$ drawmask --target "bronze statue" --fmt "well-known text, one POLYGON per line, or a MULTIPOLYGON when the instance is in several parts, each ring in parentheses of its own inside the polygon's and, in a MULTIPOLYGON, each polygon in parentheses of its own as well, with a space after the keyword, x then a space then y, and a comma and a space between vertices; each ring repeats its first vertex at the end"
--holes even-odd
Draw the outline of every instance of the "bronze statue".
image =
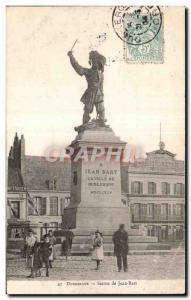
POLYGON ((103 89, 103 85, 104 75, 103 77, 104 70, 104 66, 106 63, 106 58, 102 55, 95 51, 91 51, 89 54, 89 63, 91 66, 91 68, 85 68, 79 65, 74 56, 72 51, 69 51, 68 54, 71 64, 76 72, 81 76, 85 75, 86 81, 87 79, 88 86, 86 90, 81 98, 81 102, 84 104, 83 125, 88 123, 90 119, 90 114, 93 112, 94 106, 96 107, 97 117, 100 125, 104 125, 106 121, 105 119, 104 98, 103 89))

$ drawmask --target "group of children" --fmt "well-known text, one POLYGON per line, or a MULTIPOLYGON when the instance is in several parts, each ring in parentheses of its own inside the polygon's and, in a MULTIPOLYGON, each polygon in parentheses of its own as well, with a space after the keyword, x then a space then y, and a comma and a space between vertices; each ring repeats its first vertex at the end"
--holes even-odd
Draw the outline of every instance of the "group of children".
POLYGON ((29 278, 40 277, 41 275, 41 269, 45 264, 46 272, 46 277, 49 277, 49 268, 52 268, 52 262, 54 258, 54 241, 55 237, 52 235, 52 231, 49 231, 49 234, 44 235, 42 242, 38 242, 32 231, 29 231, 29 236, 27 242, 27 263, 28 265, 31 269, 31 274, 27 277, 29 278))
MULTIPOLYGON (((41 269, 45 264, 46 272, 46 276, 49 277, 49 268, 52 268, 52 262, 55 257, 55 250, 54 246, 56 243, 56 238, 51 230, 49 230, 48 234, 44 235, 42 241, 38 242, 32 230, 29 230, 29 234, 26 238, 26 250, 27 265, 31 268, 31 273, 28 277, 32 278, 41 276, 41 269)), ((125 225, 120 223, 119 229, 113 234, 114 252, 117 258, 117 264, 119 273, 123 266, 124 272, 127 272, 127 264, 128 242, 128 235, 125 229, 125 225)), ((102 233, 97 230, 94 234, 92 241, 92 260, 96 261, 96 270, 100 270, 100 264, 104 259, 103 242, 103 238, 102 233)), ((61 256, 65 255, 67 261, 67 256, 71 254, 72 242, 74 235, 71 230, 67 230, 64 237, 62 239, 62 247, 61 256)))
MULTIPOLYGON (((32 268, 31 269, 31 274, 26 277, 30 278, 41 277, 41 269, 44 265, 46 269, 46 277, 49 277, 49 268, 52 268, 52 262, 55 257, 55 250, 54 246, 56 243, 56 239, 53 234, 52 230, 49 230, 48 234, 44 235, 42 241, 38 242, 36 237, 34 236, 34 232, 31 230, 29 230, 29 234, 26 240, 26 255, 28 267, 32 268)), ((92 260, 96 261, 96 270, 99 270, 101 261, 104 259, 103 246, 103 241, 102 234, 97 230, 94 235, 92 242, 93 245, 92 260)), ((63 240, 62 245, 62 254, 60 255, 65 255, 67 261, 67 257, 70 252, 72 245, 73 233, 63 240), (66 242, 67 239, 67 244, 66 242)))

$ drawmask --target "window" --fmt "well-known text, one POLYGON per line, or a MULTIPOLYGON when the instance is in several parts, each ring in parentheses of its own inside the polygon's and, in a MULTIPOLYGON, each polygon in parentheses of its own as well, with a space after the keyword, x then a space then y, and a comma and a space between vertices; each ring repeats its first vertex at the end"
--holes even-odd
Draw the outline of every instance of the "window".
POLYGON ((54 229, 58 229, 59 225, 58 226, 58 222, 50 222, 49 225, 49 229, 56 230, 54 229))
POLYGON ((170 204, 168 204, 168 215, 171 216, 172 212, 172 205, 170 204))
POLYGON ((46 215, 46 198, 44 197, 38 197, 37 200, 37 209, 39 213, 39 215, 46 215))
POLYGON ((147 215, 152 218, 153 218, 154 214, 154 204, 150 203, 152 204, 147 204, 147 215))
POLYGON ((51 180, 47 180, 45 181, 47 189, 52 190, 56 190, 57 188, 57 180, 55 179, 51 180))
POLYGON ((175 229, 176 227, 175 231, 176 229, 175 233, 176 231, 176 240, 183 240, 184 236, 183 226, 176 226, 175 229))
POLYGON ((166 217, 168 214, 168 204, 161 204, 161 215, 162 217, 166 217))
POLYGON ((15 227, 17 228, 13 227, 15 228, 9 228, 8 231, 8 236, 9 238, 13 238, 18 239, 16 238, 20 239, 18 238, 23 238, 25 237, 25 233, 23 228, 19 228, 15 227))
POLYGON ((145 204, 140 204, 140 217, 141 221, 142 221, 146 220, 147 214, 147 205, 145 204))
POLYGON ((156 183, 152 182, 148 182, 148 194, 156 194, 156 183))
POLYGON ((161 211, 161 205, 159 204, 154 204, 154 219, 159 220, 160 219, 161 211))
POLYGON ((164 225, 165 226, 161 226, 161 238, 160 236, 161 240, 166 240, 168 236, 168 226, 164 225))
POLYGON ((173 204, 173 216, 183 216, 184 214, 184 208, 183 204, 173 204))
POLYGON ((61 215, 65 214, 64 213, 64 209, 70 204, 70 198, 71 200, 70 196, 66 196, 65 198, 61 198, 60 201, 61 210, 59 211, 61 211, 61 215))
POLYGON ((135 205, 134 204, 130 204, 130 210, 131 222, 134 222, 135 210, 135 205))
POLYGON ((183 214, 183 209, 182 204, 176 204, 176 215, 178 216, 182 216, 183 214))
POLYGON ((58 215, 58 197, 50 197, 50 215, 54 216, 58 215))
POLYGON ((20 218, 20 205, 19 201, 12 201, 11 200, 10 205, 11 218, 20 218))
POLYGON ((33 199, 27 202, 31 205, 28 206, 28 214, 31 215, 46 215, 46 198, 44 197, 33 197, 33 199))
POLYGON ((177 195, 183 195, 184 193, 184 184, 180 183, 176 183, 174 186, 174 194, 177 195))
POLYGON ((155 226, 149 226, 147 227, 148 235, 149 236, 155 236, 155 226))
POLYGON ((139 203, 135 203, 134 206, 134 217, 137 219, 139 219, 140 215, 140 204, 139 203))
POLYGON ((162 193, 163 195, 167 195, 170 194, 170 184, 166 182, 162 182, 162 193))
POLYGON ((131 185, 131 192, 134 194, 142 194, 143 192, 143 183, 138 181, 134 181, 136 182, 132 182, 131 185))
POLYGON ((173 204, 173 216, 176 216, 176 204, 173 204))
POLYGON ((60 212, 62 216, 64 214, 65 204, 65 198, 61 198, 60 201, 60 212))

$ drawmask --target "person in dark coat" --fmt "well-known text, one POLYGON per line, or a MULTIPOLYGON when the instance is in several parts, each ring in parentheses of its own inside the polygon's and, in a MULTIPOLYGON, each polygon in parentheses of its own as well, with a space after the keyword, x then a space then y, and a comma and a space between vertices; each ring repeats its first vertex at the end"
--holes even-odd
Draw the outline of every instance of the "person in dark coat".
POLYGON ((70 226, 68 231, 67 229, 66 237, 68 241, 69 250, 69 254, 71 254, 72 244, 74 236, 74 234, 71 229, 70 226))
POLYGON ((46 272, 46 277, 49 277, 49 266, 50 268, 49 262, 49 258, 52 252, 52 245, 50 244, 49 237, 50 236, 46 235, 44 237, 44 241, 41 243, 40 252, 42 265, 45 264, 46 272))
POLYGON ((66 257, 66 261, 67 261, 69 253, 69 242, 67 238, 65 237, 67 236, 63 236, 62 239, 62 249, 61 256, 65 256, 66 257))
POLYGON ((29 278, 33 278, 41 276, 41 272, 40 270, 42 266, 41 257, 40 251, 41 243, 36 241, 31 252, 33 256, 32 266, 31 269, 31 274, 27 277, 29 278))
POLYGON ((120 272, 122 268, 122 263, 123 261, 123 266, 124 272, 127 272, 127 262, 128 244, 128 235, 126 231, 125 232, 125 228, 124 224, 122 224, 118 227, 120 228, 113 234, 114 252, 117 258, 117 264, 119 273, 120 272))
POLYGON ((74 234, 71 229, 70 227, 69 229, 65 229, 64 231, 64 235, 62 239, 62 254, 60 255, 65 256, 66 256, 66 260, 69 255, 71 255, 72 244, 74 236, 74 234))
POLYGON ((52 246, 52 252, 49 258, 49 265, 51 269, 52 267, 52 263, 56 257, 56 251, 54 245, 55 247, 56 241, 56 237, 54 235, 52 230, 49 230, 48 234, 49 238, 50 245, 52 246))

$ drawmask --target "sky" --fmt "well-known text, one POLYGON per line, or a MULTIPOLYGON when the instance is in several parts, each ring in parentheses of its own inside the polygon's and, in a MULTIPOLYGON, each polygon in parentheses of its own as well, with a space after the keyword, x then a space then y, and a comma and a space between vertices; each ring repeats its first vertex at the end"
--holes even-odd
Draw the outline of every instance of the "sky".
POLYGON ((68 146, 76 135, 74 128, 82 123, 83 106, 80 99, 87 86, 85 78, 77 75, 71 66, 67 54, 76 39, 79 39, 74 49, 74 55, 82 66, 88 67, 88 54, 91 49, 97 50, 106 57, 107 63, 104 74, 104 99, 107 122, 121 140, 141 148, 143 153, 158 149, 160 121, 162 125, 162 139, 165 143, 167 150, 177 154, 177 159, 184 159, 184 124, 185 96, 184 83, 185 77, 184 60, 184 12, 182 7, 162 7, 164 26, 164 63, 158 64, 151 63, 143 64, 137 64, 127 63, 123 58, 123 43, 117 36, 112 25, 112 17, 113 7, 7 7, 6 76, 7 116, 7 152, 12 144, 15 133, 24 134, 26 143, 26 155, 43 155, 50 145, 68 146))

